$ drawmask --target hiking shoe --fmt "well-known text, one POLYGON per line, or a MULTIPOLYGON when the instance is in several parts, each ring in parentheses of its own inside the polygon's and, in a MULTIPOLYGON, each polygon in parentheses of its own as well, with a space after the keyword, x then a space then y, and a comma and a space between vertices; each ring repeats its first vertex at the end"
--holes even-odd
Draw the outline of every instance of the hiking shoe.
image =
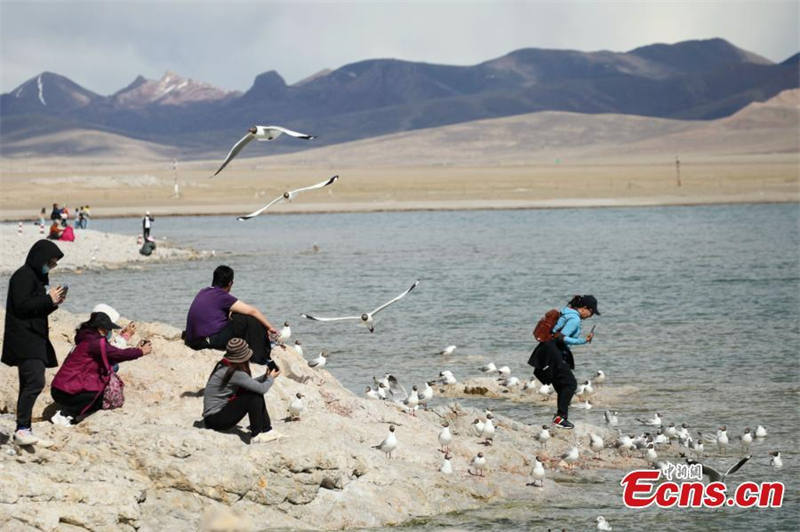
POLYGON ((561 416, 555 416, 553 420, 553 424, 560 428, 569 429, 573 429, 575 425, 568 421, 568 419, 561 416))
POLYGON ((50 419, 51 423, 58 426, 67 427, 71 427, 73 419, 72 416, 66 416, 62 415, 61 411, 57 411, 50 419))
POLYGON ((279 439, 283 437, 283 435, 274 430, 271 430, 267 432, 260 433, 250 439, 250 444, 265 443, 270 442, 279 439))
POLYGON ((13 438, 15 444, 22 446, 27 446, 34 445, 39 442, 39 438, 33 435, 31 429, 20 429, 15 432, 13 438))

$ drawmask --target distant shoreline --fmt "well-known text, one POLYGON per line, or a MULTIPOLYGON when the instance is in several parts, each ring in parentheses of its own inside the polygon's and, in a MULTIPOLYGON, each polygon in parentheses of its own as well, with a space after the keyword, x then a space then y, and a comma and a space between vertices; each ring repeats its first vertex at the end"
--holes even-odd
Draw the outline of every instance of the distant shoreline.
MULTIPOLYGON (((763 197, 748 195, 740 197, 725 196, 690 199, 681 197, 603 198, 575 198, 532 201, 502 200, 484 201, 466 200, 425 202, 421 201, 346 203, 291 205, 289 211, 286 207, 265 212, 261 216, 319 214, 402 212, 522 210, 627 208, 650 207, 681 207, 740 204, 763 204, 800 203, 800 198, 770 194, 763 197)), ((155 216, 239 216, 247 210, 247 205, 237 209, 231 205, 210 207, 205 204, 187 205, 154 206, 148 210, 155 216)), ((101 207, 92 209, 92 216, 96 218, 124 218, 141 216, 141 208, 121 207, 101 207)), ((28 209, 15 211, 3 210, 0 214, 0 221, 30 223, 34 220, 28 209)))

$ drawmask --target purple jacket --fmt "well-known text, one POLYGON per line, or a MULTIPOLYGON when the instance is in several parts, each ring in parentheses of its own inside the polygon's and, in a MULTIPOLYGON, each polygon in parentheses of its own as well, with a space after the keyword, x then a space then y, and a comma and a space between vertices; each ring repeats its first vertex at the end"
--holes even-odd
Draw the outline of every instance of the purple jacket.
MULTIPOLYGON (((64 361, 57 373, 51 386, 65 393, 74 394, 90 391, 98 392, 104 389, 108 379, 101 355, 101 341, 105 340, 96 329, 85 327, 78 330, 75 337, 75 346, 64 361)), ((106 342, 106 355, 110 364, 136 359, 143 355, 141 349, 135 348, 119 349, 106 342)))

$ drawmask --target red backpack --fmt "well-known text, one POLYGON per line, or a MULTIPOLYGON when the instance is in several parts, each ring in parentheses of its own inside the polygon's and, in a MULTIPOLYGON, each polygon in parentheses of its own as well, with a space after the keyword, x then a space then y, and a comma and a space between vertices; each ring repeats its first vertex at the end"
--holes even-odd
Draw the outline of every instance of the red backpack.
POLYGON ((538 342, 545 342, 550 341, 559 337, 561 333, 555 332, 554 334, 553 330, 557 322, 561 315, 561 312, 557 309, 551 309, 538 321, 533 331, 533 335, 538 342))

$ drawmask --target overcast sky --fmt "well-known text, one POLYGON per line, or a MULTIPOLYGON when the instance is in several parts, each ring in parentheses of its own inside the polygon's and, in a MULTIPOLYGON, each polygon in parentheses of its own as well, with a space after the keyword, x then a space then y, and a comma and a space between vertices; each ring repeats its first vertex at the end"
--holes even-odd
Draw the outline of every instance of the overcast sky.
POLYGON ((0 0, 0 90, 5 93, 44 70, 59 73, 95 92, 108 95, 129 84, 138 74, 156 80, 167 70, 230 90, 247 90, 257 74, 276 69, 290 84, 318 71, 369 58, 392 58, 460 65, 475 64, 523 47, 624 51, 655 42, 674 43, 682 40, 721 37, 740 47, 780 62, 800 50, 798 1, 794 0, 658 2, 654 0, 625 2, 597 1, 420 1, 288 2, 266 1, 213 2, 179 1, 75 1, 41 2, 0 0))

